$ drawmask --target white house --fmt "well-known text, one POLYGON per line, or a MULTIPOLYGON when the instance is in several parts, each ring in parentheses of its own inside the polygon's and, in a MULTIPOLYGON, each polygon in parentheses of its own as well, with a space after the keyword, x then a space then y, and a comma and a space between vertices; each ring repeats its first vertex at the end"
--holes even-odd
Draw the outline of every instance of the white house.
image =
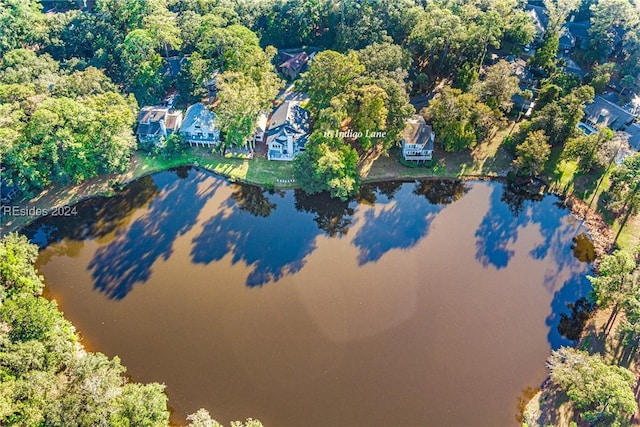
POLYGON ((423 117, 417 115, 407 120, 406 126, 403 133, 403 138, 401 141, 403 159, 409 161, 424 161, 431 160, 434 148, 435 134, 431 126, 427 125, 423 117))
POLYGON ((298 101, 284 101, 272 114, 269 126, 266 135, 266 140, 268 148, 268 160, 276 160, 291 161, 301 152, 305 151, 305 146, 309 136, 309 123, 310 117, 309 112, 300 106, 298 101))
POLYGON ((162 106, 144 106, 141 110, 138 116, 136 133, 137 137, 140 142, 152 142, 158 145, 162 145, 165 139, 174 132, 178 130, 182 123, 182 112, 178 111, 174 111, 168 107, 162 106))
POLYGON ((220 131, 216 124, 216 115, 201 103, 197 103, 188 107, 180 131, 189 145, 194 146, 212 147, 218 145, 220 141, 220 131))

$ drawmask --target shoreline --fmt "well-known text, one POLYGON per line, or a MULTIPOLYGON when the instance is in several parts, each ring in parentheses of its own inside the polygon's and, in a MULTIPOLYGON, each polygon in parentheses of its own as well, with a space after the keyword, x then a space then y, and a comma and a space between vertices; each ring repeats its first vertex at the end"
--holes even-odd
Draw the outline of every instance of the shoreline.
MULTIPOLYGON (((48 212, 67 206, 71 206, 89 199, 101 197, 112 197, 119 190, 137 180, 145 177, 180 167, 190 167, 204 170, 227 180, 232 183, 242 183, 269 188, 275 188, 284 190, 301 188, 292 180, 286 180, 271 182, 262 182, 258 180, 238 176, 231 172, 226 172, 201 164, 198 160, 187 159, 159 167, 152 167, 141 171, 137 169, 141 156, 135 155, 132 159, 132 165, 129 170, 121 174, 112 174, 95 177, 80 184, 69 186, 62 186, 53 192, 67 192, 66 197, 56 198, 53 202, 48 200, 52 187, 44 190, 38 195, 28 200, 22 200, 14 205, 9 204, 3 205, 25 209, 33 208, 48 212)), ((362 184, 370 184, 380 182, 422 180, 504 181, 506 176, 495 174, 475 174, 461 175, 449 174, 437 175, 425 168, 423 173, 415 173, 395 176, 389 175, 362 178, 362 184)), ((0 213, 0 237, 13 232, 18 232, 40 218, 47 215, 28 215, 11 216, 0 213), (4 220, 9 217, 9 221, 4 220)), ((249 162, 252 160, 236 159, 220 159, 223 165, 225 160, 232 164, 249 162)), ((418 169, 407 169, 411 171, 418 169)))
MULTIPOLYGON (((69 197, 64 199, 59 203, 44 203, 44 207, 36 204, 50 189, 44 190, 34 199, 15 205, 21 208, 28 208, 31 203, 37 208, 49 211, 76 204, 89 199, 100 197, 112 197, 117 191, 135 181, 147 176, 163 172, 179 167, 191 167, 204 170, 227 180, 232 183, 243 183, 267 188, 290 189, 300 188, 295 182, 263 182, 236 176, 232 173, 227 173, 189 159, 160 167, 152 167, 141 172, 137 171, 135 164, 126 172, 118 175, 105 175, 97 177, 79 185, 62 187, 61 191, 72 190, 69 197), (82 191, 82 188, 89 182, 90 189, 82 191), (90 188, 97 187, 96 191, 90 188)), ((543 193, 557 196, 576 218, 580 220, 592 239, 597 255, 596 260, 609 251, 613 245, 613 231, 598 212, 593 207, 589 207, 586 202, 573 194, 561 194, 549 190, 549 182, 541 180, 544 184, 543 193)), ((422 180, 500 181, 505 182, 509 179, 503 174, 435 174, 425 168, 424 173, 414 173, 410 175, 387 175, 362 178, 362 184, 372 184, 380 182, 422 180)), ((6 223, 4 214, 0 218, 0 237, 11 232, 18 232, 45 215, 23 217, 18 216, 6 223), (29 218, 24 220, 20 218, 29 218)), ((139 156, 134 156, 132 160, 132 164, 139 162, 139 156)), ((242 163, 250 161, 241 159, 242 163)))

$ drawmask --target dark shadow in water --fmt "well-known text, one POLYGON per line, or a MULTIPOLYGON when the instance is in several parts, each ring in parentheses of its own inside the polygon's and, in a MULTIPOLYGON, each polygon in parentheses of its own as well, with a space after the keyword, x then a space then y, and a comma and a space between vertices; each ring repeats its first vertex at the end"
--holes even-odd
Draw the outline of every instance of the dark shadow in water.
POLYGON ((502 195, 500 200, 506 204, 510 212, 516 217, 517 217, 523 212, 528 201, 542 201, 544 195, 534 189, 530 188, 525 185, 518 185, 511 180, 503 183, 502 190, 502 195))
POLYGON ((416 182, 414 194, 425 197, 431 204, 438 205, 445 205, 453 203, 463 197, 470 189, 466 182, 458 180, 420 180, 416 182))
MULTIPOLYGON (((485 267, 491 265, 498 269, 505 268, 514 254, 513 250, 508 248, 510 244, 514 243, 517 239, 519 226, 526 226, 528 219, 527 215, 522 215, 524 212, 524 207, 519 205, 518 209, 519 215, 514 216, 512 209, 515 209, 508 204, 503 202, 500 187, 494 185, 491 192, 489 208, 475 233, 476 241, 476 259, 485 267)), ((505 186, 503 185, 502 193, 505 194, 505 186)))
MULTIPOLYGON (((566 281, 562 285, 555 293, 551 305, 551 314, 547 317, 546 323, 549 328, 548 340, 552 349, 556 349, 562 346, 571 346, 575 344, 566 327, 571 326, 575 327, 575 321, 579 319, 571 319, 573 308, 571 306, 588 294, 591 286, 584 271, 576 272, 566 281), (563 326, 562 333, 560 327, 561 323, 563 326)), ((571 331, 572 335, 576 331, 571 331)))
POLYGON ((325 232, 325 234, 331 237, 341 237, 346 235, 352 223, 354 211, 354 201, 342 201, 338 199, 330 197, 329 193, 325 192, 310 195, 301 190, 295 190, 295 207, 298 211, 308 213, 314 215, 314 219, 319 229, 325 232))
POLYGON ((267 195, 276 195, 281 198, 284 197, 285 192, 278 190, 267 190, 257 186, 245 184, 232 184, 231 186, 232 190, 231 199, 235 201, 239 209, 240 209, 254 216, 261 217, 267 217, 277 208, 277 204, 273 202, 267 195))
POLYGON ((508 247, 518 239, 518 228, 527 226, 531 222, 538 225, 543 241, 530 251, 530 255, 534 258, 540 260, 545 258, 551 249, 558 258, 559 265, 556 271, 560 271, 564 265, 571 261, 571 255, 565 248, 575 231, 575 227, 562 227, 562 222, 565 215, 566 209, 556 196, 541 197, 538 193, 529 191, 525 188, 521 192, 514 184, 506 182, 502 186, 502 194, 498 197, 499 187, 494 186, 490 200, 490 206, 476 233, 476 257, 485 267, 491 265, 498 269, 506 268, 514 254, 513 250, 508 247))
POLYGON ((596 259, 595 248, 592 239, 584 232, 579 234, 572 239, 573 243, 571 247, 575 258, 582 262, 591 263, 596 259))
POLYGON ((587 297, 582 297, 574 303, 570 303, 566 306, 570 313, 561 313, 558 327, 558 331, 560 335, 576 343, 579 339, 586 323, 588 320, 595 305, 587 297))
POLYGON ((113 241, 97 250, 88 267, 92 272, 95 288, 110 298, 118 300, 126 297, 136 284, 145 282, 150 277, 153 264, 159 259, 168 259, 173 252, 173 243, 177 237, 184 234, 193 227, 201 210, 207 201, 225 181, 215 180, 206 188, 199 188, 200 184, 208 179, 209 175, 191 170, 186 178, 176 179, 175 175, 169 172, 161 173, 153 176, 154 181, 161 191, 151 202, 145 215, 137 219, 126 229, 118 233, 113 241))
POLYGON ((361 186, 356 201, 360 204, 372 206, 376 204, 387 203, 392 200, 397 192, 403 185, 403 181, 386 181, 377 183, 365 184, 361 186))
POLYGON ((61 241, 65 239, 81 241, 87 239, 103 237, 127 225, 130 220, 130 216, 132 212, 148 204, 158 193, 158 187, 151 176, 146 176, 133 182, 115 195, 109 198, 103 197, 88 199, 77 204, 72 207, 76 211, 69 211, 73 214, 66 216, 48 216, 39 219, 22 231, 26 235, 37 245, 42 248, 61 241))
POLYGON ((250 272, 245 280, 248 287, 260 286, 273 281, 277 281, 284 276, 298 272, 304 265, 304 260, 315 248, 315 239, 320 233, 318 227, 312 220, 311 216, 296 212, 293 201, 293 192, 287 192, 284 196, 266 195, 270 203, 275 203, 276 197, 283 197, 277 209, 272 209, 268 217, 252 215, 230 200, 228 204, 229 209, 220 212, 205 222, 201 234, 194 239, 191 254, 193 263, 207 264, 220 260, 229 253, 233 256, 232 260, 234 264, 241 261, 248 265, 250 272))
POLYGON ((375 210, 368 210, 364 215, 364 223, 353 240, 353 244, 361 250, 358 257, 359 265, 378 261, 384 254, 393 249, 407 249, 412 247, 421 239, 426 236, 433 220, 442 209, 442 206, 430 203, 427 198, 414 198, 422 188, 420 181, 416 184, 406 183, 394 195, 395 204, 389 206, 383 206, 377 214, 375 210))

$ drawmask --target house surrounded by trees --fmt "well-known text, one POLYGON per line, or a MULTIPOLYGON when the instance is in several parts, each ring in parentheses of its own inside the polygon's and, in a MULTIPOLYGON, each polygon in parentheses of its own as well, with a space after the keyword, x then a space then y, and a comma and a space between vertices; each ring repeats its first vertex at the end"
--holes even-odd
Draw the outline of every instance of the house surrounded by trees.
POLYGON ((432 127, 427 124, 422 116, 416 115, 408 120, 401 140, 402 154, 403 159, 407 161, 414 161, 418 162, 431 160, 434 148, 435 134, 432 127))
POLYGON ((305 146, 309 137, 309 126, 310 116, 309 112, 300 106, 299 102, 295 101, 286 101, 275 109, 272 115, 268 130, 267 129, 266 139, 268 150, 268 160, 275 160, 291 161, 300 153, 305 151, 305 146))

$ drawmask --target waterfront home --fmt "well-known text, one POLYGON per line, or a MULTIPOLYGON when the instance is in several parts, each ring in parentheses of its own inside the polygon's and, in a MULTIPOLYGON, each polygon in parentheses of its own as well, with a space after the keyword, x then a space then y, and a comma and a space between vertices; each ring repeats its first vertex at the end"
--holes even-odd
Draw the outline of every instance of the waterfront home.
POLYGON ((431 126, 427 124, 422 116, 417 115, 407 120, 406 125, 401 142, 402 154, 404 160, 417 162, 431 160, 434 148, 435 134, 431 126))
POLYGON ((182 112, 173 110, 166 106, 146 106, 141 109, 137 119, 137 125, 136 134, 138 141, 143 143, 148 142, 152 142, 158 145, 162 145, 167 137, 179 129, 182 123, 182 112))
POLYGON ((281 62, 282 61, 278 67, 279 71, 288 79, 293 80, 297 78, 309 61, 310 57, 307 53, 303 51, 298 53, 290 53, 282 51, 279 54, 281 62))
POLYGON ((191 146, 213 147, 220 143, 220 131, 216 123, 216 115, 211 111, 202 103, 197 103, 188 107, 180 131, 187 143, 191 146))
POLYGON ((299 153, 304 151, 309 135, 309 127, 310 115, 308 111, 301 107, 299 102, 290 100, 285 102, 275 109, 271 116, 270 122, 266 134, 267 151, 269 160, 292 161, 299 153))

